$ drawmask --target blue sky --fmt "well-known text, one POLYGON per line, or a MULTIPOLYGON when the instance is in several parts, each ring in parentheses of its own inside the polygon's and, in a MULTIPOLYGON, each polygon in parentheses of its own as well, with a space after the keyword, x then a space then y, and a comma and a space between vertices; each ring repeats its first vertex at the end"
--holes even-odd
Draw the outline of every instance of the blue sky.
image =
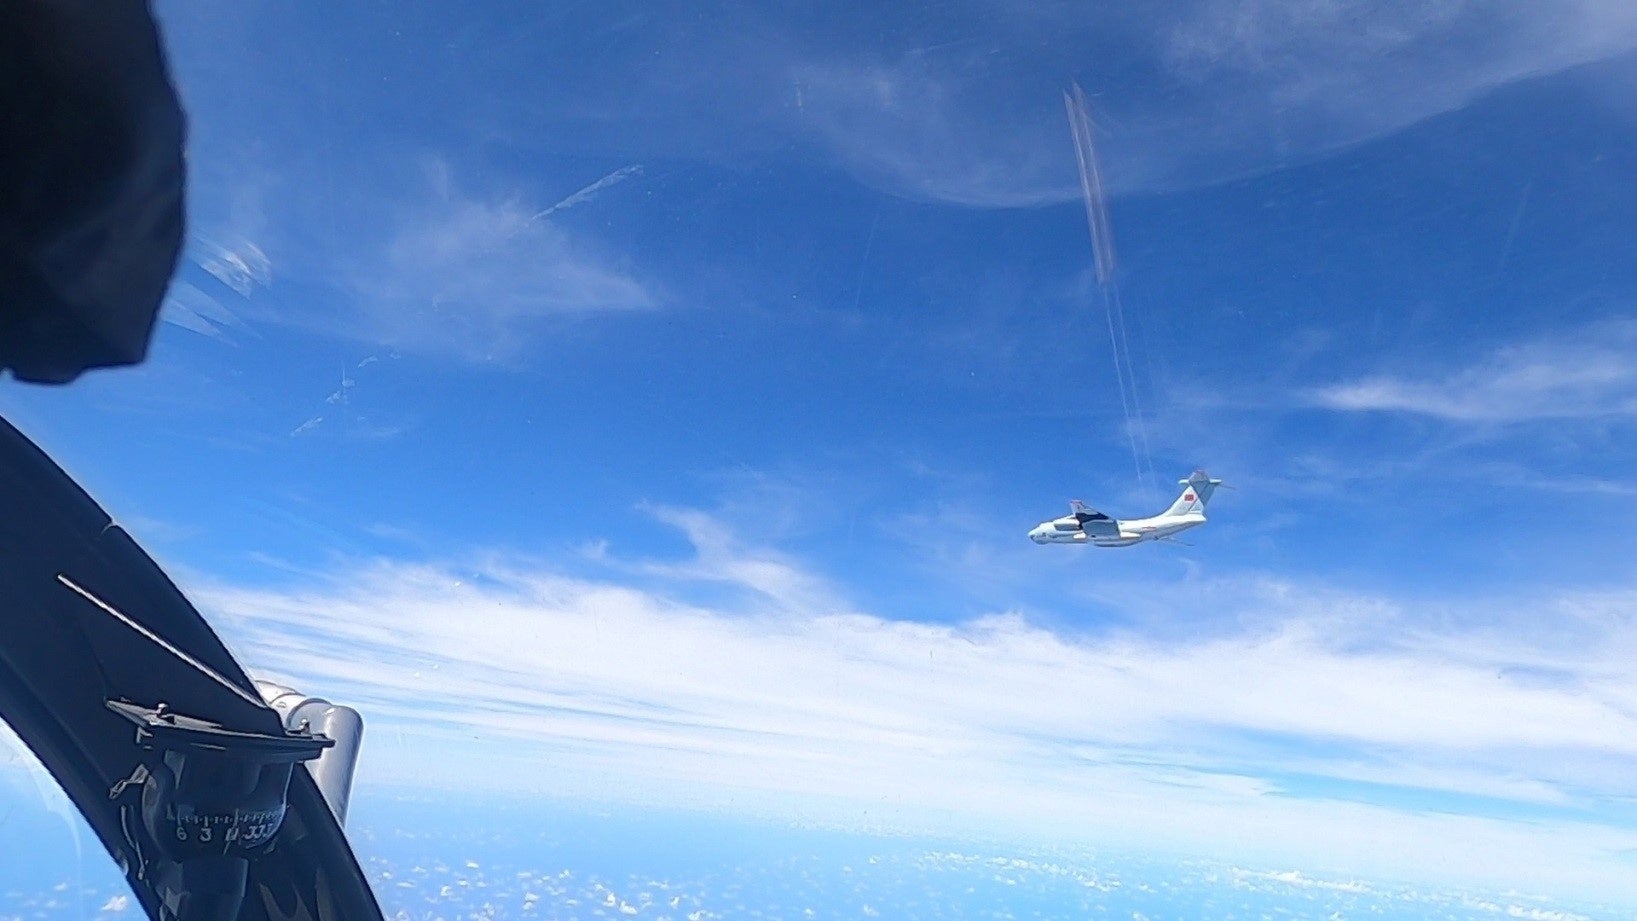
POLYGON ((479 784, 863 826, 1008 828, 1025 837, 1091 837, 1368 872, 1516 880, 1521 888, 1625 894, 1637 835, 1629 778, 1636 740, 1631 504, 1637 398, 1633 175, 1637 14, 1620 3, 1451 3, 1410 15, 1359 4, 1257 0, 1091 12, 1069 5, 980 3, 793 15, 722 4, 309 11, 281 4, 159 7, 191 123, 190 242, 148 364, 55 389, 4 387, 0 410, 49 449, 193 592, 249 666, 365 708, 372 730, 362 777, 385 784, 479 784), (1135 361, 1160 487, 1132 475, 1060 92, 1077 80, 1093 98, 1135 361), (1030 545, 1024 531, 1077 495, 1119 516, 1153 512, 1171 497, 1163 484, 1201 464, 1231 481, 1193 546, 1094 552, 1030 545), (427 744, 447 753, 432 767, 411 760, 427 744))

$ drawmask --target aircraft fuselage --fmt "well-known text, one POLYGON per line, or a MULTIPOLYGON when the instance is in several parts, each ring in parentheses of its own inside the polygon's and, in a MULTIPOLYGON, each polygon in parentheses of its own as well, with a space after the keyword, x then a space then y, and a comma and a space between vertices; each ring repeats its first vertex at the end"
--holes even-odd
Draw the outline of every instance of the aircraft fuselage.
POLYGON ((1160 515, 1147 518, 1116 521, 1119 535, 1097 536, 1088 535, 1074 516, 1065 516, 1042 523, 1028 533, 1029 538, 1038 544, 1066 543, 1073 544, 1089 544, 1106 547, 1128 546, 1148 540, 1164 539, 1205 523, 1204 514, 1190 513, 1182 515, 1160 515))

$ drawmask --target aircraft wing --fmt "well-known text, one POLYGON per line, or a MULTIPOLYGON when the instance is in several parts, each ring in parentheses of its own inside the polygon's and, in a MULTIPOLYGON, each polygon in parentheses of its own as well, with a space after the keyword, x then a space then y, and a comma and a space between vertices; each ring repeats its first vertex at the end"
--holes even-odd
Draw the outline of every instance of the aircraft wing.
POLYGON ((153 775, 145 772, 152 756, 137 742, 145 718, 150 748, 169 738, 244 740, 289 751, 325 744, 321 737, 289 733, 203 618, 137 544, 48 457, 14 428, 0 419, 0 638, 0 716, 21 737, 76 805, 109 853, 125 868, 131 887, 150 918, 172 917, 164 902, 188 891, 196 907, 182 911, 181 918, 287 921, 326 918, 381 921, 380 909, 337 821, 306 769, 290 771, 282 824, 253 826, 240 837, 199 835, 194 842, 254 841, 257 853, 246 860, 241 895, 219 892, 221 857, 198 860, 180 844, 143 852, 139 818, 153 775))
POLYGON ((1071 512, 1087 535, 1092 537, 1105 536, 1119 536, 1119 530, 1117 522, 1109 516, 1086 505, 1079 500, 1071 500, 1070 505, 1071 512))

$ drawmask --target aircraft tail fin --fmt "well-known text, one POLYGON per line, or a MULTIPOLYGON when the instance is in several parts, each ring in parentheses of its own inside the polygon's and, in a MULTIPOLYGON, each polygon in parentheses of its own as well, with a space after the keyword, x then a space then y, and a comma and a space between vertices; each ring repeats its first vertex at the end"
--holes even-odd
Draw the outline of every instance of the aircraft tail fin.
POLYGON ((1204 469, 1194 471, 1188 478, 1179 481, 1182 491, 1178 498, 1164 514, 1174 516, 1189 514, 1204 514, 1208 502, 1215 489, 1224 482, 1209 476, 1204 469))

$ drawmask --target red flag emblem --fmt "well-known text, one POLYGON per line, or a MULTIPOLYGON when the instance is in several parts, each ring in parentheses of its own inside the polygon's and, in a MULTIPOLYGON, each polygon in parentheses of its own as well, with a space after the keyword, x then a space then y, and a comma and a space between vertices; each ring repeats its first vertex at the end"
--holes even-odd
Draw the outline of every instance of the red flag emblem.
POLYGON ((1193 492, 1189 491, 1184 493, 1184 501, 1191 502, 1195 500, 1195 496, 1193 492))

